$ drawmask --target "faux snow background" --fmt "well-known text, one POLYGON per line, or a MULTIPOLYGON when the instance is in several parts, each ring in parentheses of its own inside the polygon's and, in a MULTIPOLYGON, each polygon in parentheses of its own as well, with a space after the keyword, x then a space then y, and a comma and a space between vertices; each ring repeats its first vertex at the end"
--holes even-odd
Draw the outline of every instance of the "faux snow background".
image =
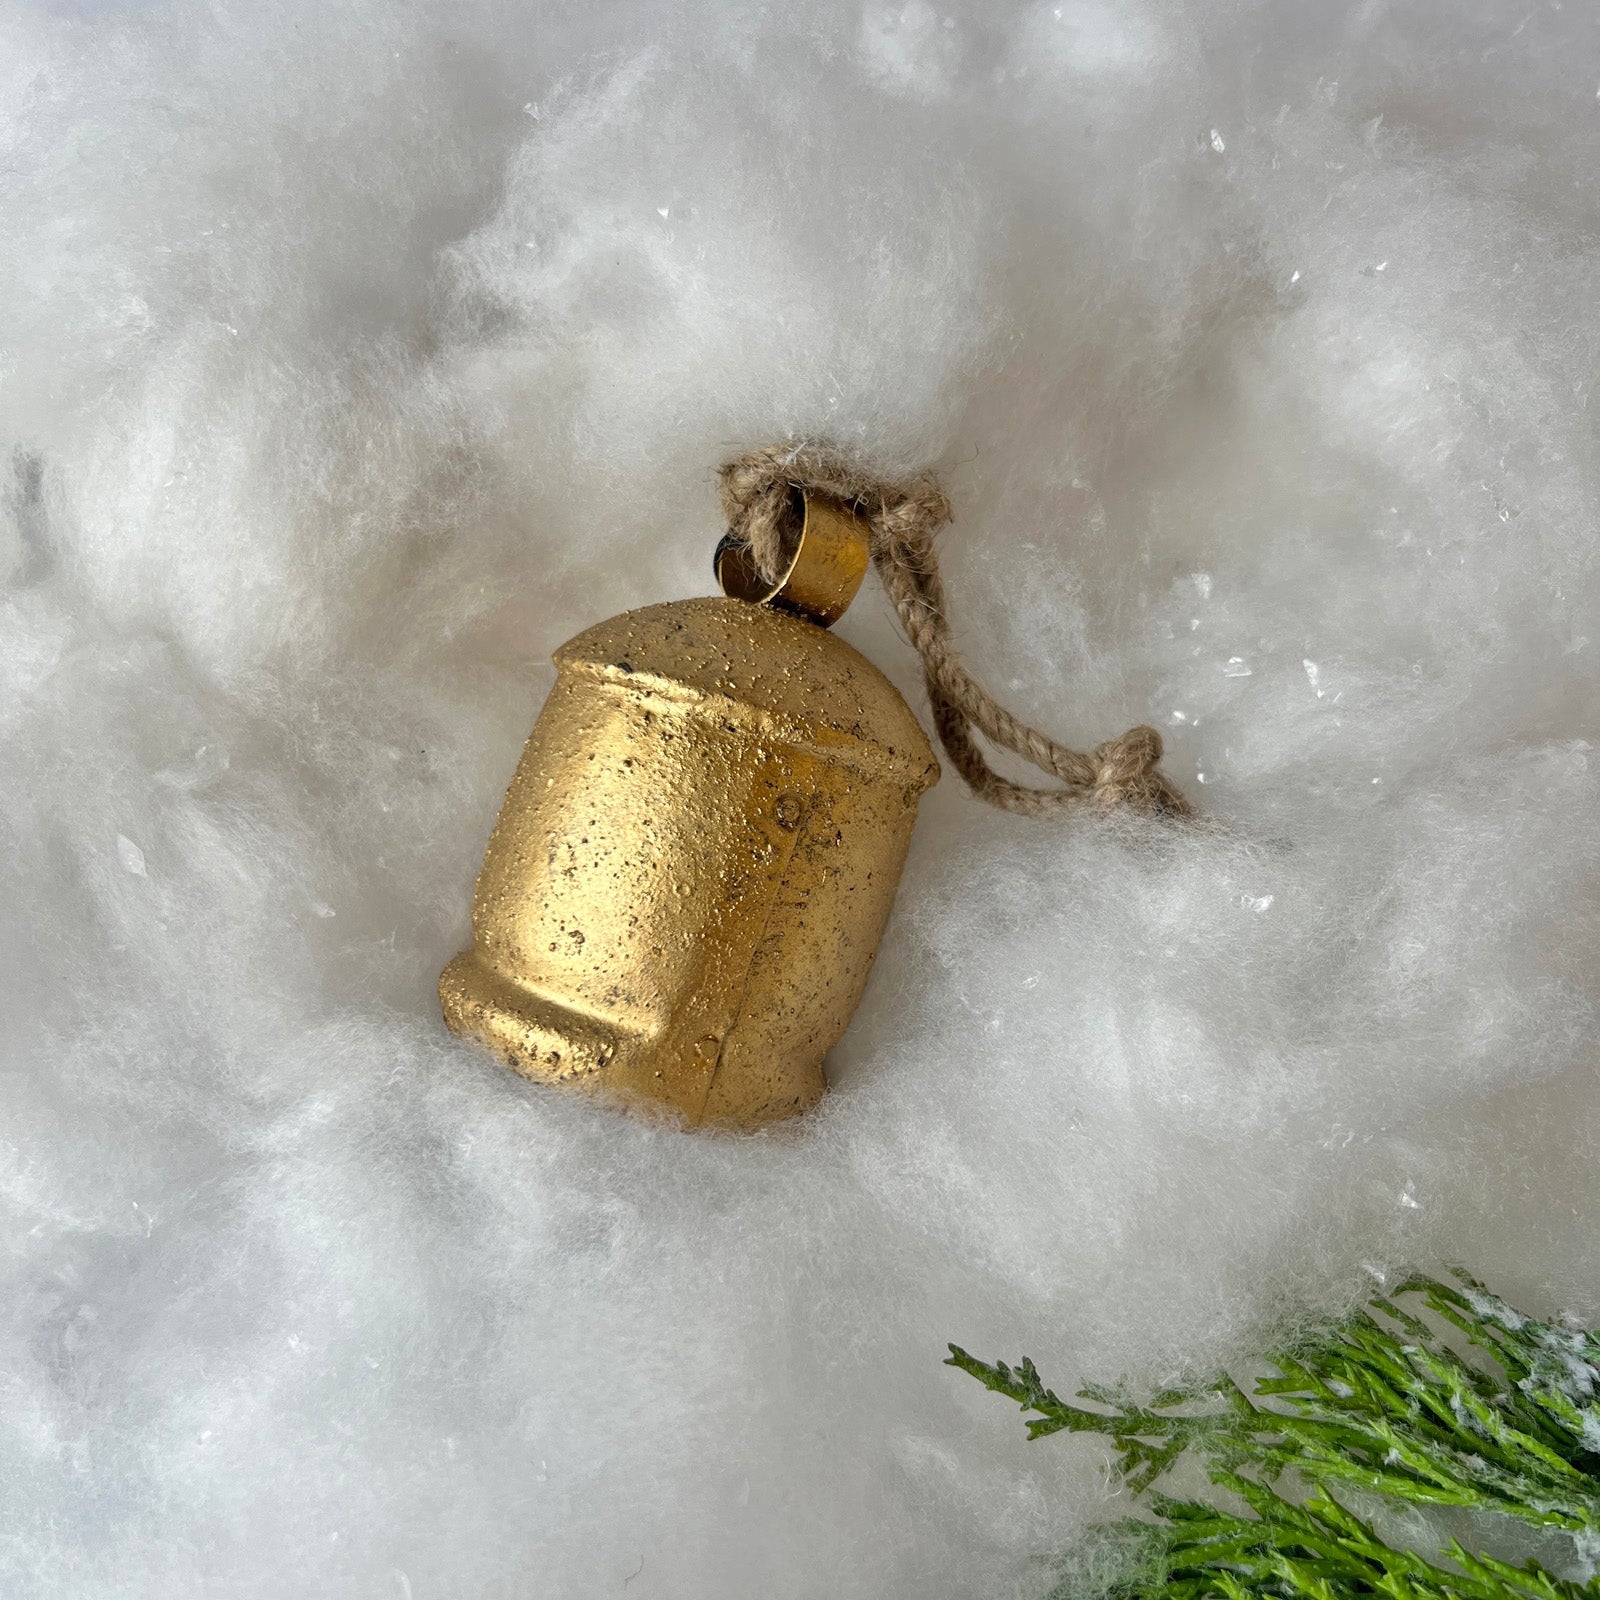
MULTIPOLYGON (((0 1590, 29 1597, 1039 1596, 1050 1556, 1118 1505, 1091 1441, 1025 1446, 1014 1413, 939 1363, 946 1339, 1074 1376, 1155 1378, 1236 1355, 1284 1318, 1358 1295, 1372 1271, 1459 1257, 1534 1306, 1600 1309, 1596 758, 1600 16, 1583 0, 719 4, 8 3, 0 17, 0 1002, 5 1030, 0 1129, 0 1590), (683 1138, 536 1091, 443 1034, 433 982, 461 944, 480 849, 563 638, 622 607, 706 591, 720 459, 788 432, 826 432, 891 468, 937 463, 959 508, 943 549, 961 640, 993 688, 1058 734, 1089 743, 1146 718, 1167 732, 1170 769, 1231 836, 1032 824, 982 809, 949 777, 931 796, 877 974, 817 1116, 755 1141, 683 1138)), ((921 702, 909 653, 871 588, 841 628, 921 702)))

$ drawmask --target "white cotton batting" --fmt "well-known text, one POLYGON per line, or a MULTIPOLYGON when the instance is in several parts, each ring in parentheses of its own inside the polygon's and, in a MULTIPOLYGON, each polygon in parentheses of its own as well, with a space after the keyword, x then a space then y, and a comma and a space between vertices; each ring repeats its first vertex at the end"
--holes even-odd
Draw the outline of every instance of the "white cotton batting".
MULTIPOLYGON (((1036 1597, 1087 1525, 1123 1511, 1093 1440, 1025 1444, 1016 1411, 941 1363, 946 1342, 1039 1365, 1053 1384, 1204 1369, 1405 1267, 1462 1259, 1530 1309, 1600 1310, 1597 615, 1595 422, 1600 33, 1592 7, 1505 0, 1161 0, 591 4, 11 1, 0 18, 0 1082, 0 1591, 42 1599, 1036 1597), (529 1086, 443 1032, 433 982, 464 941, 476 863, 562 640, 616 610, 708 590, 719 461, 784 435, 827 435, 888 472, 936 464, 958 510, 941 546, 958 644, 1012 709, 1081 747, 1148 720, 1165 734, 1168 771, 1225 831, 1030 823, 982 808, 949 776, 929 797, 879 966, 817 1115, 755 1140, 683 1137, 529 1086)), ((924 708, 913 658, 870 586, 841 628, 924 708)))

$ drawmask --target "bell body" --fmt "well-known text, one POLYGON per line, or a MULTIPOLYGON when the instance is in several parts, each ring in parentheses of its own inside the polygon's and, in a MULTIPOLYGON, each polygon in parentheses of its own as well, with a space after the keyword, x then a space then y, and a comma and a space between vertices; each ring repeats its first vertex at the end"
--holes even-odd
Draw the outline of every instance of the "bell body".
POLYGON ((482 1040, 520 1073, 659 1112, 687 1124, 753 1128, 806 1109, 824 1092, 823 1056, 844 1031, 861 996, 904 862, 920 796, 939 773, 922 728, 892 684, 859 653, 812 622, 743 600, 714 598, 659 605, 624 614, 583 633, 556 652, 557 681, 531 735, 497 821, 476 888, 473 948, 448 965, 439 984, 445 1018, 454 1031, 482 1040))

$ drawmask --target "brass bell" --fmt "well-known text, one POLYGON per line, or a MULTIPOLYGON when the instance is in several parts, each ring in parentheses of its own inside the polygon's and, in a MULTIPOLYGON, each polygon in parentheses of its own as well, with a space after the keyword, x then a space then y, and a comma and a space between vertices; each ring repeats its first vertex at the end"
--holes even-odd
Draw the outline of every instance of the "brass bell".
POLYGON ((716 564, 725 595, 628 611, 581 634, 556 651, 557 680, 531 734, 496 823, 476 887, 472 947, 449 964, 439 981, 444 1018, 454 1032, 481 1040, 523 1076, 586 1091, 690 1125, 753 1129, 811 1107, 826 1089, 822 1059, 846 1028, 864 989, 909 845, 919 799, 940 770, 916 717, 882 672, 826 629, 848 607, 870 563, 867 530, 853 511, 831 500, 796 494, 804 518, 789 570, 777 585, 764 585, 742 549, 724 539, 716 564))

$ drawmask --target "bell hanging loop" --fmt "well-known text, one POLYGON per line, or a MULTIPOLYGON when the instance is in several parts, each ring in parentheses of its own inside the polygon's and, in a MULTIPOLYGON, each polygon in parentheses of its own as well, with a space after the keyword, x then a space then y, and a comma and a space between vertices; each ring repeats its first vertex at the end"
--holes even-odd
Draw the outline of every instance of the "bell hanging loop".
POLYGON ((798 488, 791 492, 799 527, 785 571, 772 583, 762 575, 749 544, 730 531, 717 545, 712 564, 718 583, 727 597, 791 612, 826 629, 840 618, 857 595, 871 563, 870 531, 860 517, 839 501, 798 488))

